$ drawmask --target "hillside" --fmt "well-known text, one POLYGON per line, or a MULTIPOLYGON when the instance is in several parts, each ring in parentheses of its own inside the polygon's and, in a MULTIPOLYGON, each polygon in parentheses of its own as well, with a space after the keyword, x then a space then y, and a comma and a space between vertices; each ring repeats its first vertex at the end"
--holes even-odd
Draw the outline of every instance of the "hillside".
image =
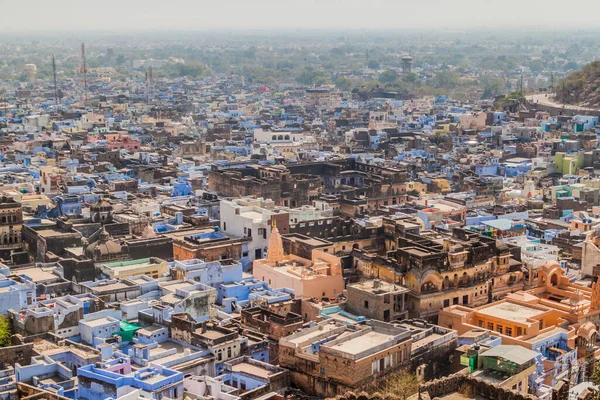
POLYGON ((580 70, 570 74, 561 81, 556 88, 556 100, 563 103, 587 107, 600 107, 600 61, 595 61, 585 66, 580 70))

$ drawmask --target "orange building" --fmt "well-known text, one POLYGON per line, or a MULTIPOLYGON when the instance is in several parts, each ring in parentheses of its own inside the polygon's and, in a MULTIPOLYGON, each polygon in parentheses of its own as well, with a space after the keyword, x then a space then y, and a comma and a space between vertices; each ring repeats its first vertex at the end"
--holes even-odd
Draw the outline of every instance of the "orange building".
POLYGON ((507 295, 505 299, 475 308, 470 308, 458 305, 445 308, 439 314, 439 325, 457 330, 459 334, 475 329, 486 329, 501 337, 503 344, 515 344, 530 348, 539 338, 551 336, 556 333, 563 332, 567 334, 569 348, 578 348, 580 358, 596 351, 596 338, 598 334, 595 324, 600 321, 600 283, 596 283, 590 288, 570 282, 559 264, 554 261, 549 261, 538 268, 538 279, 536 288, 507 295))

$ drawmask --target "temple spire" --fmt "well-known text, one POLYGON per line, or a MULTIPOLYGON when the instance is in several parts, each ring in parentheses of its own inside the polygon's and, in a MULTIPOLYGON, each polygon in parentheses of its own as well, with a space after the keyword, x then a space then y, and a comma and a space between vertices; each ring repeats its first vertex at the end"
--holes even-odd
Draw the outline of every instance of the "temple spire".
POLYGON ((600 281, 592 284, 592 292, 590 305, 590 309, 591 311, 595 311, 600 310, 600 281))
POLYGON ((267 260, 269 262, 273 262, 273 263, 284 260, 284 255, 282 239, 278 229, 276 226, 274 219, 273 221, 271 235, 270 234, 269 242, 267 260))

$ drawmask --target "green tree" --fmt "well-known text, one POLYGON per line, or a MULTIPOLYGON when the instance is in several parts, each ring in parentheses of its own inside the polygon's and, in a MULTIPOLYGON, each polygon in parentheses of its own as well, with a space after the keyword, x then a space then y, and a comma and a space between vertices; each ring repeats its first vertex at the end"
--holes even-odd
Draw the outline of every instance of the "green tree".
POLYGON ((11 345, 11 334, 12 336, 11 327, 8 318, 4 316, 0 316, 0 347, 7 347, 11 345))
POLYGON ((433 81, 435 88, 445 88, 450 89, 454 88, 458 85, 459 81, 458 77, 454 72, 450 71, 442 71, 437 73, 433 81))
POLYGON ((544 63, 540 60, 538 59, 531 62, 529 66, 532 71, 532 72, 537 73, 542 72, 545 67, 544 63))
POLYGON ((195 61, 192 61, 184 63, 178 63, 172 64, 167 67, 168 74, 172 77, 188 77, 192 79, 196 79, 200 78, 208 73, 207 67, 202 63, 195 61))
POLYGON ((352 80, 348 78, 344 77, 340 77, 335 80, 335 84, 337 88, 344 90, 350 90, 354 87, 352 80))
POLYGON ((387 70, 385 71, 379 75, 378 80, 382 83, 390 83, 394 82, 398 80, 398 73, 392 70, 387 70))
POLYGON ((570 61, 566 63, 564 67, 564 70, 574 70, 578 69, 578 65, 577 63, 573 61, 570 61))
POLYGON ((494 97, 500 94, 505 86, 503 80, 499 78, 488 76, 482 76, 480 79, 480 85, 484 91, 482 98, 489 98, 494 97))
POLYGON ((312 67, 306 67, 301 73, 297 75, 296 80, 300 83, 304 85, 314 85, 318 81, 320 81, 320 78, 324 78, 323 73, 319 71, 315 71, 312 67))
POLYGON ((418 76, 414 73, 410 73, 406 75, 401 79, 404 81, 404 82, 413 84, 417 82, 418 80, 418 76))
POLYGON ((369 60, 367 64, 367 67, 371 69, 379 69, 380 67, 380 63, 376 60, 369 60))

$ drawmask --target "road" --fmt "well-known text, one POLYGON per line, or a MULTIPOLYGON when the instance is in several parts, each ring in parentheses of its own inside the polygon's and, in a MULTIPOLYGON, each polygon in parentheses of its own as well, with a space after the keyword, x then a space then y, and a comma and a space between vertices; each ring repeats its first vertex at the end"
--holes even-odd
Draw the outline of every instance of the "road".
POLYGON ((554 94, 550 93, 546 94, 540 94, 530 95, 526 96, 527 101, 531 104, 538 104, 551 107, 569 109, 567 110, 586 111, 600 112, 600 109, 579 106, 573 105, 569 105, 555 102, 553 98, 554 94))

